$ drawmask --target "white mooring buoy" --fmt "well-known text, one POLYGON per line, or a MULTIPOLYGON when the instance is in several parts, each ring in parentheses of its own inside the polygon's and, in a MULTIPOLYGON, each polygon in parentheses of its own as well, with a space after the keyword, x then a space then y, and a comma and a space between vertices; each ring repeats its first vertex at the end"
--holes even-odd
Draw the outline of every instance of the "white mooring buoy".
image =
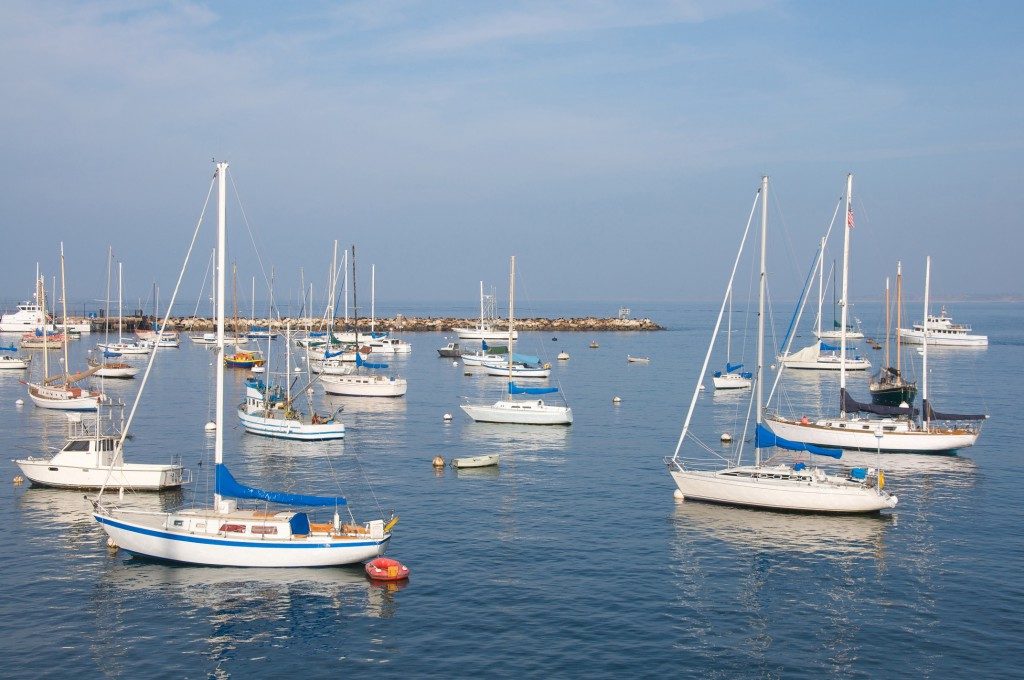
POLYGON ((723 432, 720 438, 721 442, 725 443, 729 443, 732 441, 732 437, 730 433, 726 432, 723 432))
POLYGON ((618 404, 622 402, 621 397, 617 396, 614 396, 612 400, 613 405, 614 404, 618 404))
POLYGON ((442 419, 446 422, 450 421, 454 418, 453 417, 451 413, 444 413, 442 419))

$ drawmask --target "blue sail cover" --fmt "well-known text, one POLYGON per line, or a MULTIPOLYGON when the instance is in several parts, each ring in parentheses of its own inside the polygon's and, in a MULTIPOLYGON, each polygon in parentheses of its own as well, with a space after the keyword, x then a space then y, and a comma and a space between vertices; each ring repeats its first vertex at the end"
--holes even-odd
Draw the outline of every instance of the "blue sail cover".
POLYGON ((317 332, 312 331, 308 332, 308 337, 322 337, 326 336, 326 332, 317 332))
POLYGON ((508 389, 510 394, 518 394, 541 395, 559 392, 557 387, 518 387, 515 382, 508 382, 508 389))
POLYGON ((339 350, 338 352, 330 352, 329 350, 325 350, 325 359, 327 358, 331 358, 339 356, 343 354, 343 351, 339 350))
POLYGON ((755 446, 758 448, 777 447, 792 451, 805 451, 812 454, 826 456, 838 459, 842 456, 842 450, 817 446, 812 444, 791 441, 777 436, 776 434, 760 422, 757 426, 755 446))
POLYGON ((356 355, 356 362, 355 362, 357 366, 364 366, 371 369, 385 369, 389 367, 389 365, 385 363, 375 363, 367 362, 363 360, 361 355, 357 350, 356 355))
POLYGON ((122 354, 118 352, 115 352, 105 349, 104 348, 103 355, 106 358, 114 358, 122 356, 122 354))
POLYGON ((266 332, 270 330, 268 326, 251 326, 250 328, 250 332, 266 332))
POLYGON ((726 362, 726 373, 731 373, 738 370, 743 367, 743 363, 735 364, 730 363, 726 362))
POLYGON ((13 352, 17 351, 17 349, 13 344, 10 346, 0 346, 0 351, 13 352))
POLYGON ((487 344, 486 340, 482 340, 482 349, 483 351, 487 351, 489 348, 488 344, 487 344))
POLYGON ((970 421, 987 419, 989 415, 981 414, 966 414, 944 413, 934 411, 929 400, 924 400, 923 406, 926 420, 970 421))
POLYGON ((238 483, 224 464, 217 464, 216 469, 216 492, 222 496, 240 499, 264 500, 269 502, 306 507, 333 507, 347 504, 347 500, 343 497, 330 497, 312 496, 264 490, 245 486, 238 483))
MULTIPOLYGON (((823 351, 841 351, 841 346, 834 346, 827 343, 823 341, 820 344, 820 349, 823 351)), ((848 350, 853 349, 848 346, 847 348, 848 350)))

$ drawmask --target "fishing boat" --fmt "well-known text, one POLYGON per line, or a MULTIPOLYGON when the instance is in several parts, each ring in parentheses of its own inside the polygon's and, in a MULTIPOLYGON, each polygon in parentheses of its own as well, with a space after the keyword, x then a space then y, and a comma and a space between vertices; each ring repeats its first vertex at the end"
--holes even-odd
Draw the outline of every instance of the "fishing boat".
POLYGON ((495 466, 499 465, 500 459, 500 454, 485 454, 471 457, 452 458, 450 465, 454 468, 477 468, 495 466))
POLYGON ((264 366, 265 360, 259 350, 237 350, 234 354, 225 356, 224 361, 225 366, 231 368, 237 368, 250 369, 256 366, 264 366))
MULTIPOLYGON (((407 379, 396 376, 390 376, 372 372, 389 368, 387 363, 365 361, 362 353, 357 351, 355 355, 355 369, 352 373, 340 374, 322 373, 320 379, 326 394, 342 396, 377 397, 400 397, 406 394, 408 388, 407 379)), ((354 321, 356 345, 358 346, 359 335, 358 326, 358 308, 356 304, 355 267, 355 247, 353 244, 351 252, 353 286, 353 306, 356 312, 356 317, 354 321)))
POLYGON ((988 337, 984 335, 974 334, 970 325, 955 323, 952 317, 948 315, 946 307, 942 306, 939 315, 927 314, 925 320, 920 323, 914 323, 911 329, 899 328, 897 333, 904 343, 923 345, 926 339, 929 345, 937 346, 970 347, 983 347, 988 345, 988 337))
POLYGON ((627 363, 634 363, 647 364, 651 361, 650 357, 646 356, 639 356, 627 355, 627 363))
MULTIPOLYGON (((74 374, 67 373, 70 365, 67 336, 62 336, 63 360, 64 372, 49 377, 48 335, 43 332, 42 339, 44 352, 43 361, 43 379, 39 382, 22 381, 27 387, 28 395, 35 405, 41 408, 72 411, 79 410, 95 410, 108 399, 102 392, 80 387, 75 384, 91 376, 97 370, 92 367, 74 374)), ((65 319, 67 314, 63 243, 60 250, 63 315, 65 319)), ((40 294, 41 307, 45 312, 45 290, 41 285, 40 294)))
POLYGON ((80 489, 121 488, 143 491, 158 491, 177 488, 192 481, 190 472, 182 466, 180 459, 168 464, 131 463, 124 460, 124 436, 115 429, 104 429, 104 424, 112 425, 112 408, 109 418, 103 418, 98 409, 91 430, 81 413, 68 413, 68 435, 64 446, 51 457, 31 457, 14 461, 27 479, 37 486, 80 489))
MULTIPOLYGON (((889 298, 889 280, 887 276, 885 294, 886 316, 885 364, 881 371, 869 384, 869 391, 873 404, 895 406, 913 404, 917 390, 916 382, 907 380, 903 374, 901 363, 901 340, 897 332, 896 337, 896 359, 894 367, 890 360, 891 313, 889 298)), ((896 292, 896 329, 900 327, 902 308, 902 280, 901 263, 897 261, 896 292)))
POLYGON ((35 291, 33 295, 34 302, 24 301, 17 305, 15 311, 0 315, 0 332, 23 333, 33 332, 37 329, 52 329, 52 325, 48 325, 45 310, 39 303, 40 278, 38 263, 36 266, 35 291))
MULTIPOLYGON (((839 416, 811 419, 805 415, 798 418, 772 413, 765 416, 765 426, 778 437, 815 446, 832 447, 849 450, 918 453, 945 453, 972 446, 980 433, 980 423, 987 415, 965 415, 947 418, 931 416, 926 402, 922 420, 916 421, 918 411, 911 406, 889 406, 858 402, 846 389, 846 367, 840 365, 839 416), (931 424, 936 420, 956 421, 951 425, 941 427, 931 424), (857 413, 864 413, 879 417, 863 417, 857 413)), ((847 225, 845 229, 842 298, 840 304, 844 329, 846 324, 846 299, 848 292, 849 241, 853 223, 850 205, 852 190, 852 174, 847 179, 846 197, 847 211, 847 225)), ((927 342, 922 373, 923 397, 927 403, 927 342)), ((924 329, 927 329, 928 319, 927 309, 930 262, 929 258, 926 280, 924 329)), ((841 354, 845 354, 846 337, 844 333, 840 338, 841 354)))
POLYGON ((480 422, 536 425, 571 425, 573 420, 572 410, 567 405, 559 406, 545 403, 542 399, 532 397, 560 392, 558 387, 520 387, 514 381, 513 375, 514 339, 514 305, 515 255, 510 260, 508 359, 505 365, 507 384, 507 397, 493 403, 478 404, 466 403, 459 406, 473 421, 480 422), (517 395, 528 395, 530 399, 512 399, 517 395))
MULTIPOLYGON (((323 414, 314 412, 310 402, 308 414, 296 409, 292 392, 291 359, 290 324, 286 328, 286 355, 284 376, 286 388, 273 387, 261 380, 251 378, 244 383, 246 388, 245 399, 238 407, 237 412, 245 430, 250 433, 282 439, 309 441, 319 441, 341 439, 345 436, 345 425, 335 418, 335 414, 323 414)), ((297 390, 296 395, 307 394, 307 389, 297 390)))
MULTIPOLYGON (((343 496, 315 496, 264 490, 238 483, 224 462, 224 431, 225 365, 218 355, 215 364, 217 386, 214 443, 215 483, 212 507, 155 512, 140 510, 110 502, 101 493, 93 499, 94 517, 115 545, 135 555, 195 565, 247 567, 314 567, 358 563, 382 555, 398 517, 379 519, 360 524, 351 519, 343 524, 339 513, 348 505, 343 496), (333 511, 333 518, 326 522, 312 522, 309 512, 295 508, 319 508, 333 511), (239 507, 238 500, 260 501, 257 508, 239 507), (288 506, 280 511, 276 506, 288 506)), ((217 311, 216 316, 219 355, 224 355, 225 319, 224 301, 226 229, 226 163, 218 162, 215 180, 218 185, 217 311)))
POLYGON ((459 358, 461 355, 460 343, 456 342, 449 342, 443 347, 436 350, 441 358, 459 358))
MULTIPOLYGON (((480 281, 480 316, 478 324, 475 328, 457 327, 452 329, 457 335, 459 339, 468 340, 499 340, 509 337, 509 332, 495 327, 496 317, 496 296, 484 294, 483 281, 480 281)), ((518 334, 513 330, 513 340, 518 339, 518 334)))
POLYGON ((762 423, 762 410, 766 274, 767 205, 768 177, 764 176, 743 235, 713 332, 673 456, 665 460, 669 473, 677 487, 677 496, 685 500, 695 500, 770 510, 830 513, 871 513, 896 506, 897 498, 884 490, 884 474, 877 470, 858 468, 848 476, 833 475, 818 467, 801 462, 793 464, 762 463, 761 450, 774 447, 839 458, 841 451, 795 443, 775 436, 762 423), (691 460, 681 457, 682 447, 690 440, 707 452, 714 450, 699 439, 690 428, 728 299, 759 199, 761 210, 761 238, 757 362, 754 373, 755 393, 754 461, 752 465, 741 465, 743 450, 741 446, 734 462, 719 455, 724 465, 709 466, 706 459, 691 460))
POLYGON ((24 355, 16 354, 18 348, 13 345, 8 346, 0 346, 0 370, 19 370, 29 368, 32 359, 32 355, 24 355))

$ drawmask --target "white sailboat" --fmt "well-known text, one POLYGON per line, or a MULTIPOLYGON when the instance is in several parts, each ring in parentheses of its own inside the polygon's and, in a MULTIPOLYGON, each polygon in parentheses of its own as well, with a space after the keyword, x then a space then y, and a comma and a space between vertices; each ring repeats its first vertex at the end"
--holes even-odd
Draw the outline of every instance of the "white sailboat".
MULTIPOLYGON (((509 336, 509 332, 494 328, 493 321, 496 317, 495 302, 495 296, 484 294, 483 281, 480 281, 480 319, 477 327, 473 328, 457 327, 452 329, 457 335, 459 339, 470 340, 503 340, 509 336)), ((516 332, 512 330, 512 340, 519 338, 516 332)))
POLYGON ((0 346, 0 370, 20 370, 29 368, 32 358, 30 354, 17 354, 18 348, 12 344, 8 346, 0 346))
MULTIPOLYGON (((64 373, 49 377, 48 335, 44 332, 42 338, 44 352, 43 357, 43 381, 36 383, 25 382, 30 398, 36 406, 48 409, 73 411, 84 410, 96 410, 100 404, 107 401, 106 395, 99 391, 80 387, 76 383, 90 376, 96 371, 93 367, 75 374, 69 374, 68 340, 66 335, 61 335, 64 358, 64 373)), ((61 242, 61 272, 63 307, 63 318, 67 319, 63 245, 61 242)), ((40 287, 41 306, 45 314, 45 287, 40 287)))
MULTIPOLYGON (((102 348, 100 358, 91 357, 86 361, 90 367, 96 369, 95 373, 98 377, 121 379, 131 379, 140 371, 139 367, 127 363, 111 360, 120 357, 121 353, 102 348)), ((112 248, 108 247, 108 265, 105 309, 109 309, 110 293, 110 283, 112 260, 112 248)), ((105 318, 104 329, 104 343, 109 345, 109 324, 105 318)), ((119 300, 122 294, 119 280, 119 300)), ((119 333, 121 322, 119 305, 119 333)))
MULTIPOLYGON (((948 419, 959 421, 955 426, 940 428, 932 426, 926 413, 923 421, 917 422, 914 418, 916 411, 911 407, 881 405, 859 402, 847 392, 845 364, 840 365, 840 404, 838 417, 811 419, 805 416, 798 418, 788 418, 778 414, 770 414, 765 417, 765 423, 776 435, 785 439, 817 446, 834 447, 846 450, 919 453, 945 453, 973 445, 980 433, 980 425, 973 424, 986 416, 966 416, 948 419), (867 413, 882 417, 861 417, 856 413, 867 413)), ((840 304, 842 329, 846 329, 847 309, 849 244, 852 219, 848 217, 844 241, 843 288, 840 304)), ((851 215, 849 208, 852 194, 852 175, 848 175, 846 193, 847 214, 851 215)), ((846 339, 845 332, 841 337, 841 355, 845 357, 846 339)), ((927 373, 923 377, 923 397, 927 399, 927 373)), ((924 325, 927 329, 928 318, 926 310, 924 325)))
MULTIPOLYGON (((753 216, 753 209, 745 229, 714 330, 674 454, 665 461, 678 490, 677 495, 687 499, 775 510, 833 513, 869 513, 896 506, 897 499, 884 490, 883 473, 859 468, 849 477, 830 475, 822 469, 802 463, 769 465, 761 464, 760 449, 773 446, 835 457, 842 452, 789 442, 774 436, 761 423, 764 370, 763 366, 766 272, 767 200, 768 178, 763 176, 759 195, 761 210, 761 239, 757 361, 755 373, 756 417, 753 465, 739 465, 741 450, 736 463, 717 469, 702 469, 696 464, 679 456, 687 437, 695 439, 690 426, 721 322, 753 216)), ((700 447, 710 451, 710 447, 701 442, 700 447)))
MULTIPOLYGON (((286 384, 284 389, 272 387, 270 383, 254 379, 247 380, 245 400, 238 406, 237 413, 246 432, 282 439, 314 441, 341 439, 345 436, 345 425, 332 414, 319 414, 312 411, 308 414, 295 410, 293 406, 291 363, 291 328, 289 323, 286 327, 286 369, 283 374, 286 384)), ((271 360, 268 341, 268 365, 271 360)))
POLYGON ((191 475, 178 460, 170 464, 129 463, 124 460, 124 438, 116 431, 104 431, 102 415, 98 410, 91 430, 80 413, 68 413, 68 439, 61 449, 51 457, 31 457, 14 461, 26 478, 35 485, 49 487, 81 489, 120 488, 142 491, 159 491, 179 487, 191 481, 191 475))
POLYGON ((727 345, 725 371, 716 371, 712 377, 715 390, 730 389, 739 389, 750 388, 752 384, 752 373, 748 372, 738 373, 744 364, 731 364, 732 313, 732 296, 730 290, 729 301, 727 335, 727 345))
POLYGON ((508 352, 505 368, 505 375, 508 381, 506 398, 490 404, 463 404, 459 407, 472 419, 477 422, 541 425, 571 425, 573 421, 572 410, 567 405, 559 406, 548 404, 541 399, 512 399, 513 395, 520 394, 534 396, 558 392, 558 387, 545 387, 535 388, 519 387, 514 381, 513 347, 515 338, 514 321, 514 302, 515 256, 510 257, 510 270, 508 352))
MULTIPOLYGON (((818 274, 818 307, 814 334, 817 339, 814 343, 795 352, 786 352, 779 355, 776 360, 786 368, 805 370, 840 370, 845 361, 845 370, 868 370, 871 365, 867 358, 856 355, 851 357, 849 353, 852 348, 847 347, 845 357, 840 355, 840 347, 825 342, 832 339, 832 331, 824 333, 821 326, 822 320, 824 289, 824 256, 826 244, 835 220, 835 216, 820 243, 814 268, 818 274)), ((800 316, 805 299, 803 295, 798 308, 797 319, 800 316)), ((858 337, 864 337, 861 332, 858 337)), ((839 204, 836 211, 838 214, 839 204)))
POLYGON ((375 520, 364 524, 342 523, 339 512, 348 504, 344 497, 307 496, 252 488, 238 483, 223 462, 225 375, 224 361, 225 314, 224 307, 226 228, 226 163, 218 162, 216 179, 218 190, 217 307, 216 320, 218 337, 216 367, 215 493, 213 507, 163 512, 142 511, 110 504, 101 494, 93 501, 94 517, 115 544, 133 554, 183 563, 215 566, 310 567, 357 563, 383 554, 397 518, 375 520), (333 521, 313 523, 306 511, 269 509, 269 503, 291 506, 333 509, 333 521), (238 508, 238 500, 261 500, 259 509, 238 508))
POLYGON ((118 262, 118 291, 119 295, 118 308, 118 340, 112 343, 108 341, 96 344, 98 348, 107 352, 122 355, 140 355, 149 354, 152 350, 152 346, 147 342, 135 341, 123 336, 123 322, 122 318, 123 308, 123 263, 118 262))
MULTIPOLYGON (((350 373, 333 373, 321 372, 320 381, 327 395, 370 397, 400 397, 406 395, 408 384, 405 378, 371 372, 388 368, 388 364, 364 361, 362 353, 355 351, 355 370, 350 373)), ((355 312, 355 331, 356 345, 359 345, 358 318, 358 308, 355 303, 356 297, 355 270, 355 248, 353 244, 351 252, 353 276, 353 305, 355 312)))

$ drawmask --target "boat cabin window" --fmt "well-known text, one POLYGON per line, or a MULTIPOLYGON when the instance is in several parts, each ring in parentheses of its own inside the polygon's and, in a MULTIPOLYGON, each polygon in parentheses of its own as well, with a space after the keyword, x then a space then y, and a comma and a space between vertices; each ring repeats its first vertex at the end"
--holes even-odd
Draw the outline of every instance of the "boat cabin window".
POLYGON ((896 429, 896 425, 891 425, 893 426, 883 426, 883 430, 889 432, 894 432, 896 429))
POLYGON ((272 535, 278 533, 278 527, 269 525, 253 525, 251 528, 251 533, 259 535, 272 535))
POLYGON ((79 451, 86 452, 90 450, 90 440, 72 440, 67 443, 63 450, 66 451, 79 451))
POLYGON ((183 520, 177 519, 179 520, 173 520, 173 526, 178 527, 182 527, 184 523, 183 520))
POLYGON ((222 532, 245 533, 247 527, 243 524, 237 524, 225 523, 221 525, 219 530, 222 532))

